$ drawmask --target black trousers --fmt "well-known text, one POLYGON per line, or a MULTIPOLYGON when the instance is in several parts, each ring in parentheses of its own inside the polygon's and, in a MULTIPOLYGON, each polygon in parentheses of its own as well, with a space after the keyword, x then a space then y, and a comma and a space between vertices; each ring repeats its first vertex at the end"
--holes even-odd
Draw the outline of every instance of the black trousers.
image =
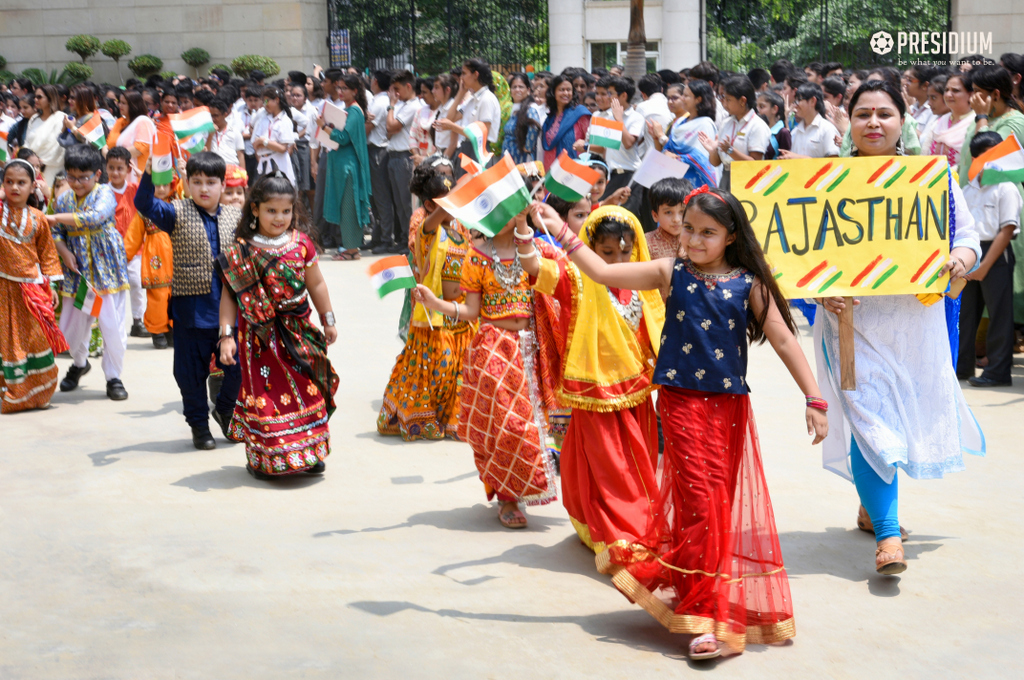
MULTIPOLYGON (((628 171, 620 172, 612 169, 607 185, 605 193, 600 200, 607 200, 617 189, 628 186, 634 174, 634 171, 628 171)), ((641 204, 643 196, 643 188, 638 185, 634 185, 631 191, 630 197, 622 206, 640 218, 641 204)))
MULTIPOLYGON (((173 369, 175 378, 182 396, 184 415, 190 427, 207 426, 209 414, 206 382, 209 375, 211 356, 217 353, 217 344, 219 329, 184 328, 181 324, 175 324, 173 329, 174 341, 173 369)), ((216 365, 224 371, 223 382, 216 400, 215 408, 219 413, 229 414, 234 410, 241 384, 240 366, 237 362, 231 366, 222 365, 218 355, 216 365)))
POLYGON ((412 213, 412 197, 410 187, 413 169, 413 163, 410 151, 388 151, 388 172, 391 198, 393 206, 393 232, 389 234, 382 224, 382 233, 388 243, 395 243, 403 248, 407 248, 409 225, 412 213))
POLYGON ((255 154, 250 155, 245 153, 244 157, 245 161, 245 166, 248 177, 248 185, 251 187, 258 176, 257 171, 257 159, 255 154))
MULTIPOLYGON (((960 331, 960 341, 956 374, 961 380, 975 376, 975 339, 984 309, 988 308, 989 322, 986 345, 987 367, 983 370, 982 377, 1004 383, 1011 383, 1011 370, 1015 337, 1013 319, 1013 275, 1015 260, 1011 243, 996 261, 982 282, 969 281, 961 294, 960 331)), ((983 257, 992 245, 992 241, 982 241, 981 246, 983 257)))
POLYGON ((368 145, 368 152, 372 193, 371 198, 376 219, 373 224, 371 244, 378 245, 392 245, 395 223, 395 218, 390 179, 388 173, 389 155, 386 147, 368 145))

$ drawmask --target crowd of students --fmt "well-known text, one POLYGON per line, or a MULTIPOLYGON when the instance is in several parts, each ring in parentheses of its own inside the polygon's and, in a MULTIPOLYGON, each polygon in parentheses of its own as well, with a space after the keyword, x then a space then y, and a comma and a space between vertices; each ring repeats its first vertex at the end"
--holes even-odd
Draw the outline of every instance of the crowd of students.
POLYGON ((746 375, 748 343, 769 341, 803 392, 807 433, 824 446, 824 467, 853 480, 862 503, 857 524, 876 536, 875 569, 884 575, 905 571, 896 470, 924 479, 963 469, 962 452, 984 453, 984 443, 956 377, 978 387, 1008 385, 1024 279, 1015 266, 1024 186, 967 182, 966 165, 1010 134, 1024 134, 1020 87, 1024 57, 1003 54, 1002 63, 967 62, 957 71, 845 71, 840 64, 811 64, 801 71, 785 60, 747 74, 724 73, 708 62, 633 80, 603 70, 501 75, 476 58, 452 72, 419 79, 405 70, 359 74, 329 68, 267 84, 259 71, 240 82, 219 71, 200 81, 130 81, 123 89, 81 84, 67 91, 17 80, 10 84, 0 130, 7 134, 0 230, 0 333, 4 413, 46 406, 59 383, 54 354, 69 351, 73 362, 58 388, 75 390, 100 354, 109 398, 129 397, 121 378, 128 330, 174 352, 174 373, 195 448, 212 449, 211 416, 226 439, 245 443, 248 471, 257 478, 324 471, 337 379, 326 353, 339 334, 319 259, 357 260, 361 253, 407 255, 417 281, 400 324, 405 343, 385 391, 377 431, 408 440, 454 438, 468 443, 488 497, 499 502, 498 519, 509 530, 528 527, 520 504, 546 504, 560 495, 581 540, 620 590, 674 632, 691 634, 690 657, 701 659, 794 636, 793 607, 764 475, 746 375), (946 155, 962 187, 950 180, 951 256, 941 272, 968 280, 959 317, 960 345, 951 358, 944 305, 926 306, 911 295, 864 298, 856 318, 858 369, 871 393, 838 391, 838 320, 843 298, 808 300, 804 309, 823 309, 815 323, 817 379, 796 340, 796 326, 743 209, 729 190, 732 161, 851 155, 890 156, 916 153, 946 155), (599 172, 589 194, 574 203, 543 193, 492 237, 466 228, 438 202, 466 180, 482 144, 509 154, 532 189, 563 152, 599 172), (666 153, 687 161, 687 176, 636 187, 632 177, 649 153, 666 153), (208 107, 215 129, 197 139, 177 140, 169 116, 197 106, 208 107), (601 117, 623 124, 620 148, 590 146, 588 128, 601 117), (154 172, 160 149, 171 149, 176 173, 154 172), (984 308, 988 314, 985 349, 979 356, 975 341, 984 308), (102 120, 103 142, 87 131, 94 115, 102 120))

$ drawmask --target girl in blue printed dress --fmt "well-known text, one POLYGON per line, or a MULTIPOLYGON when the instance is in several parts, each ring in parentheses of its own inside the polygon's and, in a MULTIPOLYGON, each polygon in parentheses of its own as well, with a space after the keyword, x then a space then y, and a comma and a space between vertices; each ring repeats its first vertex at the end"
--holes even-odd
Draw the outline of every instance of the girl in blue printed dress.
POLYGON ((623 289, 642 290, 660 289, 667 297, 667 312, 653 381, 661 386, 659 401, 665 444, 660 494, 660 523, 642 544, 656 547, 646 558, 612 571, 614 584, 628 597, 645 608, 672 632, 691 634, 690 657, 698 660, 720 656, 722 642, 736 653, 748 643, 762 644, 782 641, 795 635, 792 603, 762 465, 746 379, 747 343, 769 341, 807 397, 806 424, 817 445, 827 434, 826 406, 796 337, 792 318, 741 205, 729 192, 702 187, 686 197, 681 241, 689 259, 663 259, 640 263, 608 264, 563 230, 564 245, 573 262, 596 282, 623 289))

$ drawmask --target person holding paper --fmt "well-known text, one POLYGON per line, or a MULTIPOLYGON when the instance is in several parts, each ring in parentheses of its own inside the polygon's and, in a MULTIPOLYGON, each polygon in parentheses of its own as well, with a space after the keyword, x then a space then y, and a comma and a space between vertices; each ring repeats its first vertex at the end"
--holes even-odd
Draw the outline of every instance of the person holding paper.
MULTIPOLYGON (((964 470, 962 452, 984 454, 984 438, 965 401, 952 363, 944 303, 927 306, 918 297, 906 294, 857 298, 853 320, 857 381, 856 391, 840 390, 839 316, 846 304, 841 296, 818 299, 828 314, 817 314, 814 330, 818 380, 824 399, 839 406, 828 411, 830 432, 823 445, 823 467, 855 483, 862 503, 857 526, 876 535, 875 568, 881 574, 899 574, 907 569, 898 517, 898 469, 915 479, 940 478, 946 473, 964 470)), ((898 156, 906 105, 898 88, 886 80, 868 80, 857 89, 850 101, 851 135, 857 155, 876 157, 898 156)), ((975 222, 960 187, 950 180, 949 225, 952 249, 939 274, 955 281, 975 270, 981 253, 975 222)))
POLYGON ((323 212, 325 221, 334 229, 338 229, 341 243, 336 259, 345 260, 360 259, 360 248, 363 242, 363 227, 370 223, 370 200, 371 192, 370 161, 367 149, 364 111, 367 105, 365 94, 357 76, 345 73, 336 85, 337 91, 345 105, 346 118, 344 128, 340 129, 331 122, 321 119, 321 124, 329 133, 331 141, 337 144, 338 148, 327 155, 325 191, 323 212))
POLYGON ((676 83, 669 86, 667 98, 670 110, 676 117, 666 132, 657 122, 649 123, 656 148, 677 157, 689 166, 685 178, 696 188, 702 186, 717 187, 718 174, 710 162, 708 153, 699 142, 699 134, 714 135, 716 130, 714 120, 716 99, 712 88, 706 81, 695 79, 686 84, 676 83))

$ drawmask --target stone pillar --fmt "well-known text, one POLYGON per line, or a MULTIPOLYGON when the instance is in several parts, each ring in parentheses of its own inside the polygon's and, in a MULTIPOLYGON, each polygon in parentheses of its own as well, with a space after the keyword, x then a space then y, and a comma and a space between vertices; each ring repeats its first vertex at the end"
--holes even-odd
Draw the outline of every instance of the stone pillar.
POLYGON ((661 33, 664 37, 661 42, 661 68, 666 69, 679 70, 697 64, 700 60, 700 29, 701 23, 700 0, 662 0, 662 13, 663 21, 661 33))
MULTIPOLYGON (((998 62, 1000 54, 1008 52, 1024 53, 1024 3, 1019 0, 951 0, 952 32, 976 32, 991 33, 992 41, 991 53, 986 49, 982 55, 998 62)), ((953 58, 967 56, 966 52, 962 51, 953 58)), ((976 40, 972 38, 971 44, 978 44, 976 40)))
POLYGON ((586 64, 584 29, 584 0, 548 0, 548 8, 550 69, 554 74, 570 66, 582 66, 586 64))

